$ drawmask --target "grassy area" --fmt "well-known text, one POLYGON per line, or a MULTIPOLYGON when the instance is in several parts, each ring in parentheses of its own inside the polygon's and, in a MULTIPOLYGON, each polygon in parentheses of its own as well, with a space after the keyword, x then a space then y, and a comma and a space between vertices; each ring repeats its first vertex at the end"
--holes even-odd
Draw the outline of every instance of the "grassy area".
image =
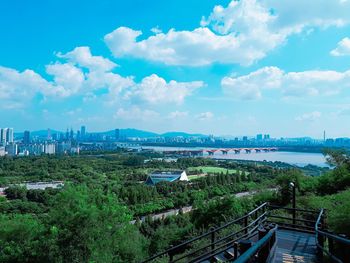
POLYGON ((202 175, 189 175, 188 178, 190 180, 195 180, 200 178, 204 176, 202 175))
POLYGON ((187 169, 189 172, 193 171, 197 171, 202 170, 202 172, 206 174, 211 173, 220 173, 222 172, 226 174, 228 170, 229 175, 230 174, 236 174, 237 172, 237 170, 233 169, 228 169, 220 167, 206 166, 200 166, 198 167, 190 167, 187 169))

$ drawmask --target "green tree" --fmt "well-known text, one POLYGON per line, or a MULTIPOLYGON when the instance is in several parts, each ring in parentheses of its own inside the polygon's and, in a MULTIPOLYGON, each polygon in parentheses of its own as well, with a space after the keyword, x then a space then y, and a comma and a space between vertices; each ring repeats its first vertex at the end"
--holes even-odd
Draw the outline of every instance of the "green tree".
POLYGON ((0 215, 0 262, 9 262, 13 263, 28 262, 40 262, 40 256, 41 252, 40 245, 40 241, 44 232, 44 226, 34 217, 30 215, 12 214, 14 215, 0 215))
POLYGON ((55 239, 54 246, 50 251, 57 251, 52 256, 52 261, 77 262, 133 262, 141 260, 144 256, 145 247, 146 243, 143 237, 138 233, 137 228, 129 223, 131 217, 127 209, 119 204, 115 195, 109 193, 105 194, 99 189, 90 189, 83 185, 81 186, 68 186, 62 193, 58 194, 54 204, 49 214, 51 231, 51 238, 55 239))

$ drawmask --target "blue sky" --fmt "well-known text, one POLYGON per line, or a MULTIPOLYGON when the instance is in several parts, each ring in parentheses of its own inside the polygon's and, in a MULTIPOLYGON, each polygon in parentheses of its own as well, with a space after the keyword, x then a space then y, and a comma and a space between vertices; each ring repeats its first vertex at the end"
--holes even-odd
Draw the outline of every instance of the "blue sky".
POLYGON ((85 124, 90 131, 97 131, 130 127, 158 132, 177 131, 237 136, 270 133, 272 137, 289 136, 307 136, 322 137, 324 129, 329 137, 349 136, 350 121, 350 1, 344 0, 327 1, 323 0, 304 1, 300 0, 248 0, 234 1, 192 0, 162 1, 158 0, 98 1, 35 1, 5 0, 0 2, 0 126, 13 127, 17 130, 50 128, 63 130, 69 127, 76 129, 85 124))

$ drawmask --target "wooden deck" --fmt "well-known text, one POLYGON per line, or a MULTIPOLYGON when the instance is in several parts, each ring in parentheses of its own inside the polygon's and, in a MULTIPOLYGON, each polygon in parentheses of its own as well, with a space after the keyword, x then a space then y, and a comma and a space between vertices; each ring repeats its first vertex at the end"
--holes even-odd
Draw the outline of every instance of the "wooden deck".
POLYGON ((315 235, 296 231, 287 230, 279 229, 277 232, 277 243, 276 248, 275 255, 272 262, 277 263, 314 263, 318 262, 316 256, 316 248, 315 235))

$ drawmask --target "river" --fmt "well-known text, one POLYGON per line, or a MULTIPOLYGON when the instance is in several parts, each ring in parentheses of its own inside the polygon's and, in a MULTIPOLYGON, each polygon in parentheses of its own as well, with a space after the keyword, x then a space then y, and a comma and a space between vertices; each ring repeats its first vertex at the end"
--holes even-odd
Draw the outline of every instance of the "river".
MULTIPOLYGON (((237 154, 230 152, 224 155, 221 151, 216 151, 211 158, 219 159, 223 159, 261 161, 269 161, 273 162, 278 161, 301 167, 305 166, 309 164, 314 165, 321 167, 328 167, 326 159, 322 153, 296 152, 283 151, 267 152, 262 152, 254 153, 256 152, 246 153, 242 150, 241 153, 237 154)), ((156 151, 187 150, 199 150, 204 148, 198 147, 170 147, 148 146, 143 146, 142 149, 152 149, 156 151)), ((206 153, 203 157, 209 157, 206 153)))

